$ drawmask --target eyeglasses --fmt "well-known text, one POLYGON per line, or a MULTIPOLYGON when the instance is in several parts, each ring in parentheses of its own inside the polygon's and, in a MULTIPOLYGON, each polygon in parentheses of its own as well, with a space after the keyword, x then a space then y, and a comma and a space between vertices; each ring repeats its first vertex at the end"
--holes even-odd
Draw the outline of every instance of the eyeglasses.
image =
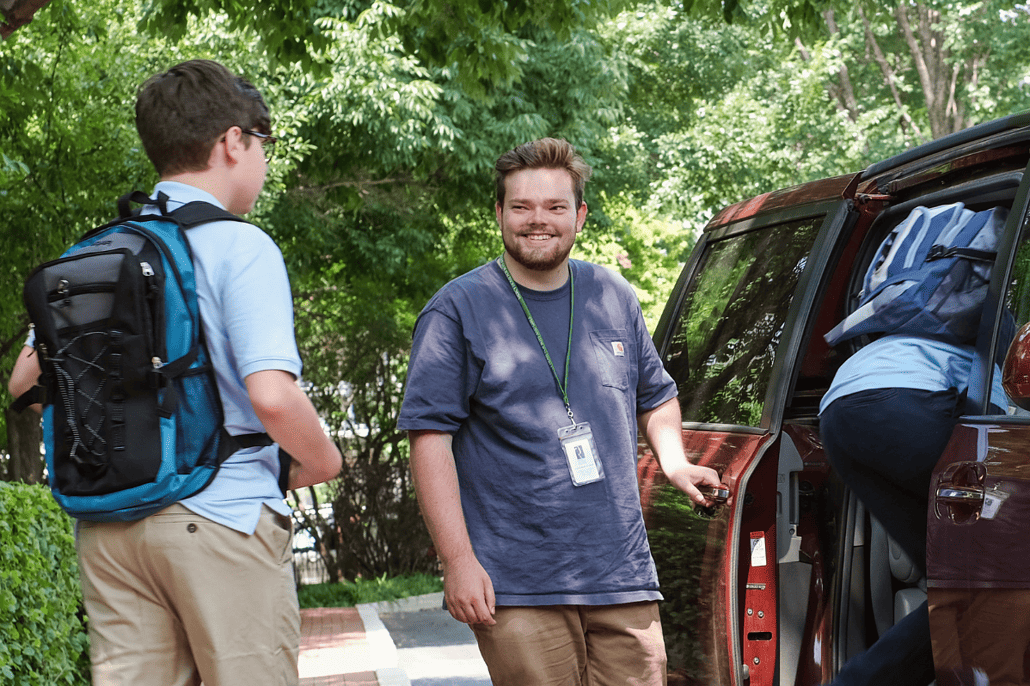
POLYGON ((274 156, 275 145, 279 139, 277 137, 251 130, 242 130, 241 128, 242 133, 257 137, 261 140, 262 148, 266 162, 270 162, 274 156))

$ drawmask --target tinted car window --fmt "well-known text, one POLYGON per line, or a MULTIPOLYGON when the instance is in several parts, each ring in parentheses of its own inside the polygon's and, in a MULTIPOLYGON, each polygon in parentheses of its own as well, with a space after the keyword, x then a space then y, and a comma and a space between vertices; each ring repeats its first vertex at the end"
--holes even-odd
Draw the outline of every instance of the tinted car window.
POLYGON ((770 226, 710 242, 685 295, 666 357, 666 366, 677 382, 684 421, 759 426, 770 375, 788 310, 823 216, 770 226))

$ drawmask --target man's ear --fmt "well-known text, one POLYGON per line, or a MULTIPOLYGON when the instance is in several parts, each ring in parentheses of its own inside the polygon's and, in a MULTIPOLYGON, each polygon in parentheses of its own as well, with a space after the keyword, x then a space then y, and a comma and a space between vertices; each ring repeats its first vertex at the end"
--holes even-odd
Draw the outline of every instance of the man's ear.
POLYGON ((218 140, 212 148, 209 158, 208 168, 212 168, 220 166, 233 166, 238 163, 241 155, 245 149, 242 130, 237 126, 232 126, 218 140))
POLYGON ((500 202, 496 202, 495 205, 495 210, 497 222, 499 226, 502 224, 503 208, 500 202))
POLYGON ((588 212, 587 202, 583 201, 577 211, 576 222, 577 226, 576 231, 577 234, 582 231, 585 224, 585 220, 588 212))

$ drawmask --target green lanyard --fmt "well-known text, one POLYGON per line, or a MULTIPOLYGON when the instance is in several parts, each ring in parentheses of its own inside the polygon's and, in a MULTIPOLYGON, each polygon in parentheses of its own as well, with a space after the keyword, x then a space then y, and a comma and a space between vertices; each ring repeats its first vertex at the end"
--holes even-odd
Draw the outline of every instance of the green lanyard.
POLYGON ((573 412, 567 395, 568 381, 572 344, 574 303, 574 281, 571 266, 569 268, 570 296, 570 314, 568 346, 565 363, 564 382, 559 377, 542 336, 526 303, 516 283, 512 277, 505 263, 502 255, 497 260, 522 308, 535 334, 562 395, 567 413, 571 421, 575 422, 573 412))

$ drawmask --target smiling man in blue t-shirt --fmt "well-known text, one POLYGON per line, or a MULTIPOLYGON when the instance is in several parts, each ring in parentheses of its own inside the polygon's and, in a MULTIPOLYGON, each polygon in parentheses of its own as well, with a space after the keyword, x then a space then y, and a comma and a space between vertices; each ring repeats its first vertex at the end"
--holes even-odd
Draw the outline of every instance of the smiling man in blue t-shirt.
POLYGON ((636 479, 636 440, 639 426, 671 481, 699 502, 706 502, 696 486, 721 483, 714 470, 690 464, 683 453, 676 386, 664 369, 644 325, 640 307, 629 284, 604 268, 568 257, 588 212, 582 193, 591 169, 565 140, 543 139, 519 146, 497 160, 497 216, 505 249, 503 256, 447 284, 427 303, 416 325, 408 381, 399 427, 410 432, 412 468, 420 504, 443 565, 446 603, 454 618, 472 625, 495 686, 596 683, 662 685, 665 681, 665 653, 657 607, 661 594, 642 519, 636 479))

